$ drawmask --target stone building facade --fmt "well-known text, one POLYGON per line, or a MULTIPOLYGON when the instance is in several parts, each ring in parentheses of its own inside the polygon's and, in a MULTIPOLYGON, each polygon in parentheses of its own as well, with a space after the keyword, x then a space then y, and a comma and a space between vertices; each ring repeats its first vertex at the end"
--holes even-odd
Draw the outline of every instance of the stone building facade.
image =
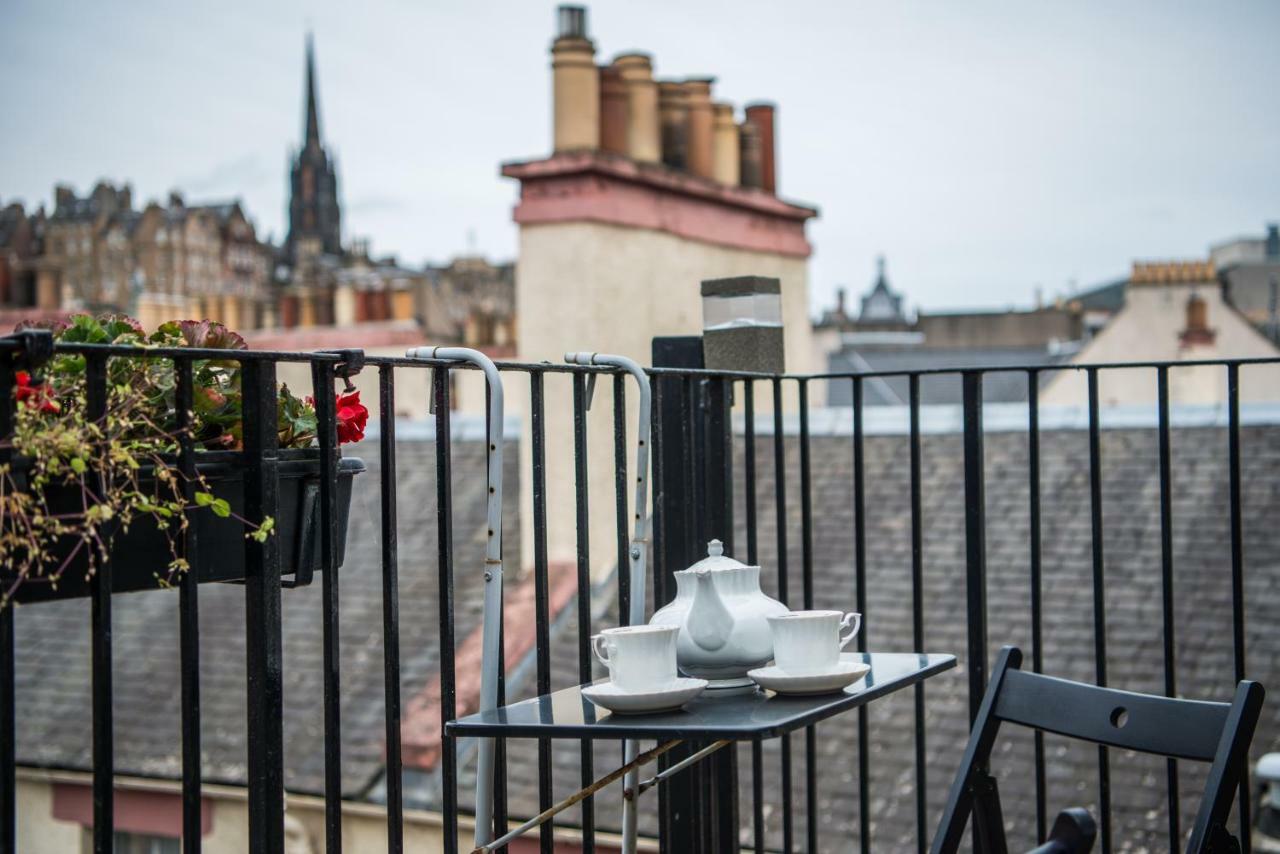
POLYGON ((55 188, 53 212, 27 215, 19 204, 5 208, 0 244, 4 272, 0 276, 0 299, 5 315, 38 316, 82 310, 132 313, 149 328, 169 319, 192 316, 215 317, 237 328, 252 329, 274 324, 275 312, 269 279, 271 249, 258 240, 254 226, 237 201, 189 206, 177 192, 164 205, 153 201, 140 210, 134 207, 130 185, 116 185, 103 181, 83 198, 65 184, 55 188))

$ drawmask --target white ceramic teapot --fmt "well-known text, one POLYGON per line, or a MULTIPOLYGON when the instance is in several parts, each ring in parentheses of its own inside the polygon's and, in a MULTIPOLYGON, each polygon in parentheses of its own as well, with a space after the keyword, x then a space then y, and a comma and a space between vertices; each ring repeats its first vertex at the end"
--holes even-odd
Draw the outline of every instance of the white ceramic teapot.
POLYGON ((746 565, 723 554, 723 543, 713 539, 708 545, 708 557, 685 570, 674 572, 678 590, 675 599, 652 616, 650 624, 680 626, 677 644, 677 660, 680 670, 689 676, 709 679, 709 689, 741 688, 754 686, 746 672, 767 664, 773 657, 772 633, 766 618, 788 612, 787 607, 763 593, 759 583, 760 567, 746 565))

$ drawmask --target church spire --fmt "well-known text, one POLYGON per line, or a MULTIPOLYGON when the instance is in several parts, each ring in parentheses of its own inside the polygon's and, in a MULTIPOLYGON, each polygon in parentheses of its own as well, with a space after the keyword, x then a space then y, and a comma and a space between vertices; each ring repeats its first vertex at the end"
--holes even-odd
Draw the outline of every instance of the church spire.
POLYGON ((286 241, 286 253, 295 263, 300 253, 318 251, 324 255, 342 255, 340 220, 341 214, 338 202, 336 168, 333 160, 321 141, 313 40, 309 32, 306 39, 305 84, 306 113, 303 144, 295 153, 290 176, 289 229, 286 241))
POLYGON ((316 146, 320 146, 320 139, 318 109, 318 103, 316 88, 313 39, 312 35, 309 31, 306 38, 306 122, 304 140, 304 145, 310 146, 313 142, 316 146))

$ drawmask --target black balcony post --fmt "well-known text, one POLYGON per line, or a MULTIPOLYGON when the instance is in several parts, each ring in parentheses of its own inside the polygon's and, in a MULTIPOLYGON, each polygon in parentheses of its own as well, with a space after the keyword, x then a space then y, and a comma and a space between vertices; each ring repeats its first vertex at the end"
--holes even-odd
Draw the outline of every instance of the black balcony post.
POLYGON ((985 528, 984 452, 982 406, 982 373, 975 371, 965 371, 962 376, 966 564, 968 639, 969 705, 971 722, 975 719, 984 694, 987 678, 987 617, 985 528))
MULTIPOLYGON (((654 545, 659 564, 667 574, 683 569, 705 555, 705 542, 716 537, 726 543, 726 551, 732 551, 732 496, 730 395, 731 383, 722 379, 691 379, 660 374, 653 379, 655 444, 662 458, 656 461, 663 476, 655 494, 654 545), (686 471, 691 477, 677 476, 686 471)), ((660 819, 660 840, 663 852, 689 852, 737 850, 737 751, 725 750, 661 785, 665 788, 660 819)), ((655 337, 652 346, 652 362, 655 367, 700 369, 704 363, 700 337, 655 337)), ((661 757, 664 767, 689 755, 699 746, 687 744, 661 757)), ((675 584, 669 583, 665 591, 674 595, 675 584)))
MULTIPOLYGON (((706 508, 702 516, 704 527, 698 541, 703 543, 713 539, 722 539, 726 553, 734 554, 734 527, 732 475, 732 430, 731 411, 732 381, 715 378, 706 380, 704 402, 705 427, 702 437, 703 474, 705 481, 706 508)), ((711 850, 718 852, 738 850, 738 754, 736 749, 724 749, 713 754, 707 759, 706 776, 714 792, 721 796, 711 798, 710 813, 711 850)))
MULTIPOLYGON (((16 779, 15 650, 14 609, 11 603, 0 607, 0 854, 13 854, 16 850, 16 779)), ((15 367, 12 353, 4 352, 0 354, 0 438, 9 436, 13 428, 15 367)), ((0 463, 8 463, 12 454, 12 449, 0 449, 0 463)))
MULTIPOLYGON (((260 542, 252 538, 246 539, 245 578, 249 819, 248 840, 250 852, 275 852, 284 850, 284 773, 282 711, 282 642, 281 567, 279 537, 271 536, 260 542)), ((242 370, 246 517, 254 522, 278 515, 278 462, 276 362, 257 359, 244 362, 242 370)))

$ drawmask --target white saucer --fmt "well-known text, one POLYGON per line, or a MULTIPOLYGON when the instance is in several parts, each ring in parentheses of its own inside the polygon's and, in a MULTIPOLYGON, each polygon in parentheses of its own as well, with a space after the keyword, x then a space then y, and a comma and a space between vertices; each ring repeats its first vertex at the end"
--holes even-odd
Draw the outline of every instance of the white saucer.
POLYGON ((763 688, 787 695, 817 695, 837 692, 865 676, 871 670, 869 665, 859 661, 841 660, 833 669, 814 673, 798 674, 789 673, 774 665, 749 671, 748 675, 763 688))
POLYGON ((677 710, 704 691, 708 683, 706 679, 679 677, 659 688, 643 691, 623 691, 609 681, 581 688, 581 694, 595 704, 617 714, 641 714, 677 710))

